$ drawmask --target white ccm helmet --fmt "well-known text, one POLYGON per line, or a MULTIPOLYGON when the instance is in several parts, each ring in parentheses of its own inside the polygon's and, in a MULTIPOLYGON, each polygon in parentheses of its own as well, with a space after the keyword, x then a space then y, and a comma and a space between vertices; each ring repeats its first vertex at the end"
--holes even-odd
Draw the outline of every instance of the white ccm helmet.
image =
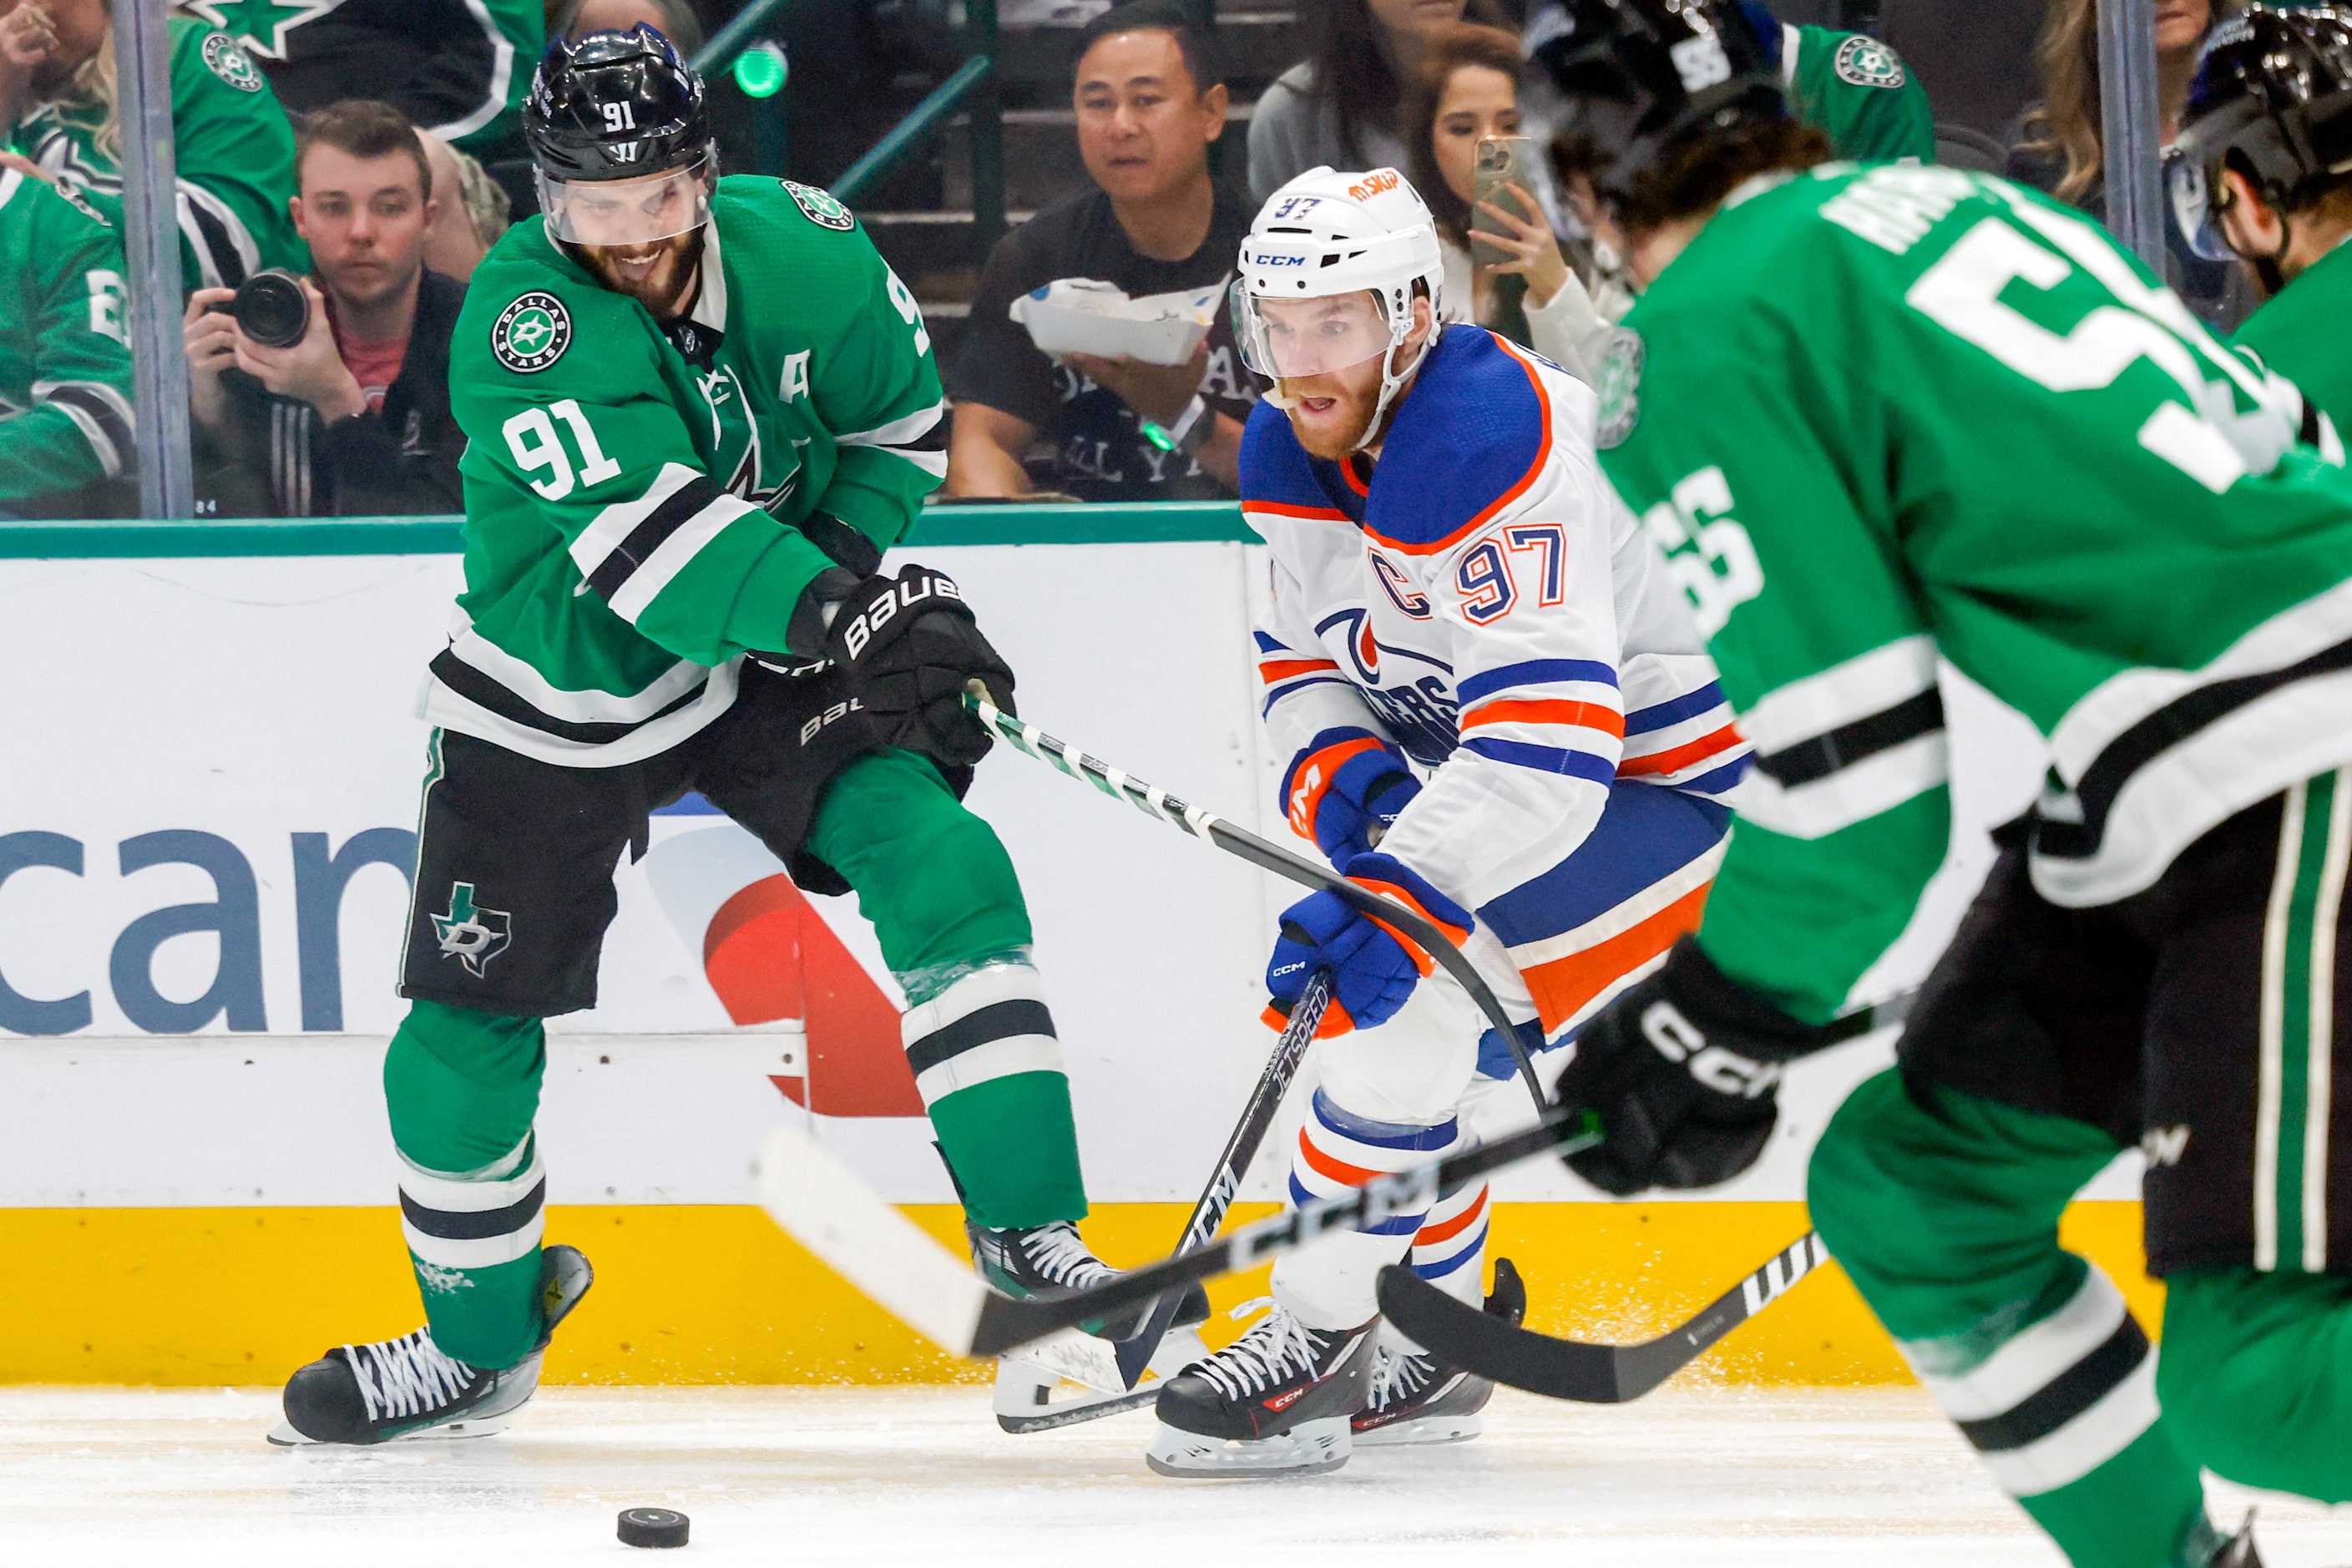
POLYGON ((1399 387, 1413 374, 1438 336, 1444 266, 1433 216, 1412 184, 1392 167, 1349 174, 1323 165, 1294 178, 1267 198, 1243 245, 1231 297, 1233 328, 1244 363, 1260 375, 1279 378, 1321 374, 1382 355, 1382 385, 1364 442, 1373 439, 1399 387), (1260 303, 1335 297, 1363 290, 1372 293, 1381 322, 1349 330, 1344 321, 1325 321, 1313 334, 1290 319, 1269 319, 1260 303), (1433 329, 1411 364, 1398 368, 1392 353, 1412 329, 1414 284, 1423 285, 1432 306, 1433 329))

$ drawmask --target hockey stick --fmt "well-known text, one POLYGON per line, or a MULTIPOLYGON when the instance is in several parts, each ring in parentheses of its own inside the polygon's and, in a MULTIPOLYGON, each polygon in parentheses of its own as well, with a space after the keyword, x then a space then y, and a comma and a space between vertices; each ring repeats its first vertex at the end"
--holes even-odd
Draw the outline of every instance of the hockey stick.
POLYGON ((1409 934, 1461 985, 1500 1034, 1539 1113, 1550 1107, 1515 1025, 1465 954, 1432 921, 1400 902, 1381 897, 1302 856, 1277 846, 1091 756, 996 708, 979 689, 968 689, 962 700, 982 724, 1013 748, 1139 809, 1298 885, 1335 894, 1357 910, 1409 934))
POLYGON ((1509 1385, 1559 1399, 1589 1403, 1622 1403, 1640 1398, 1685 1367, 1830 1258, 1817 1234, 1809 1232, 1687 1322, 1651 1341, 1622 1347, 1559 1339, 1517 1327, 1458 1301, 1401 1265, 1385 1267, 1379 1277, 1378 1301, 1388 1321, 1443 1362, 1509 1385))
MULTIPOLYGON (((1444 1362, 1519 1388, 1561 1399, 1590 1403, 1621 1403, 1643 1396, 1830 1259, 1818 1233, 1809 1232, 1685 1323, 1651 1341, 1622 1347, 1559 1339, 1521 1328, 1464 1305, 1400 1265, 1383 1268, 1378 1282, 1378 1300, 1387 1319, 1444 1362)), ((1814 1031, 1815 1047, 1823 1048, 1906 1020, 1917 994, 1906 993, 1832 1019, 1814 1031)))
POLYGON ((1014 1300, 990 1289, 962 1259, 940 1246, 817 1142, 790 1127, 772 1134, 761 1155, 756 1175, 761 1204, 780 1226, 858 1289, 936 1344, 958 1355, 986 1358, 1214 1276, 1250 1268, 1335 1233, 1362 1229, 1395 1215, 1423 1214, 1438 1196, 1499 1169, 1548 1153, 1564 1157, 1600 1143, 1599 1121, 1589 1112, 1558 1111, 1519 1133, 1407 1171, 1377 1176, 1359 1188, 1238 1228, 1219 1239, 1086 1289, 1049 1298, 1014 1300))
MULTIPOLYGON (((1174 1255, 1182 1256, 1204 1246, 1221 1226, 1238 1189, 1287 1092, 1331 997, 1329 971, 1318 969, 1309 979, 1272 1055, 1189 1220, 1174 1255)), ((1129 1388, 1133 1389, 1171 1327, 1181 1302, 1180 1293, 1160 1298, 1137 1335, 1116 1345, 1118 1366, 1129 1388)))

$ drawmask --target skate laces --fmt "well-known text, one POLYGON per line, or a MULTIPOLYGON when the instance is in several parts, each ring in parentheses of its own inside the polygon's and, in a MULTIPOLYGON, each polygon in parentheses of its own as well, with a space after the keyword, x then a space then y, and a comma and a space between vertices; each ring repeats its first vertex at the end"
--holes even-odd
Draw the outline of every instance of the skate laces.
POLYGON ((446 1355, 432 1342, 427 1329, 422 1328, 400 1339, 343 1348, 370 1421, 409 1417, 455 1401, 465 1393, 477 1375, 476 1369, 446 1355))
POLYGON ((1434 1361, 1424 1355, 1403 1352, 1382 1347, 1378 1351, 1370 1374, 1367 1407, 1374 1412, 1384 1411, 1392 1405, 1406 1403, 1433 1383, 1437 1373, 1434 1361))
POLYGON ((1192 1369, 1203 1376, 1227 1399, 1244 1399, 1278 1384, 1294 1373, 1314 1374, 1327 1337, 1308 1328, 1276 1305, 1269 1314, 1244 1332, 1242 1337, 1192 1369))
POLYGON ((1021 1234, 1019 1239, 1023 1252, 1040 1277, 1055 1285, 1073 1289, 1086 1289, 1112 1278, 1114 1271, 1092 1255, 1071 1222, 1055 1222, 1021 1234))

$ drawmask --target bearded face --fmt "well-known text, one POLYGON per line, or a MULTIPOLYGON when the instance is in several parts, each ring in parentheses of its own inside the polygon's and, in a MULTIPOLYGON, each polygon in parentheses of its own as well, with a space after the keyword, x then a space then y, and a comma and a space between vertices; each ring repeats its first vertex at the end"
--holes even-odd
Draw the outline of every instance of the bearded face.
POLYGON ((1276 401, 1287 414, 1300 445, 1312 456, 1338 462, 1381 434, 1373 429, 1384 372, 1393 355, 1399 364, 1412 364, 1434 322, 1425 298, 1414 300, 1415 323, 1402 343, 1391 350, 1389 323, 1369 289, 1347 294, 1294 300, 1264 300, 1256 304, 1263 360, 1277 372, 1276 401))
POLYGON ((604 287, 638 300, 659 321, 683 314, 691 300, 703 245, 703 230, 698 229, 649 243, 628 246, 573 246, 582 263, 604 287))

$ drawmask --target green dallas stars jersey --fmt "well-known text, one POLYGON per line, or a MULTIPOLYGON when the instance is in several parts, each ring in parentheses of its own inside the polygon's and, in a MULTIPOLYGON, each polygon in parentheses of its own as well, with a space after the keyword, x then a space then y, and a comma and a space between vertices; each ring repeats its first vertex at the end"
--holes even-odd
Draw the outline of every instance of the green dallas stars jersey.
POLYGON ((2231 815, 2352 755, 2352 475, 2292 438, 2300 396, 2214 341, 2169 292, 2081 216, 1998 179, 1931 166, 1836 164, 1778 185, 1751 182, 1667 268, 1624 323, 1638 335, 1604 371, 1599 434, 1605 469, 1684 583, 1758 763, 1698 938, 1713 959, 1810 1022, 1829 1017, 1908 920, 1949 838, 1938 655, 2025 715, 2047 737, 2052 784, 2036 815, 2031 868, 2043 896, 2070 908, 2108 903, 2148 887, 2183 847, 2231 815))
POLYGON ((430 721, 565 766, 616 766, 669 749, 717 717, 732 702, 741 654, 785 648, 787 622, 804 586, 834 562, 811 536, 841 538, 843 523, 882 549, 898 541, 945 472, 946 410, 928 335, 913 299, 847 211, 824 192, 765 177, 730 176, 719 183, 703 256, 701 298, 678 337, 695 336, 708 361, 689 362, 635 300, 600 288, 530 221, 512 227, 476 271, 451 344, 454 415, 466 433, 466 587, 451 647, 435 661, 424 710, 430 721))
POLYGON ((1783 84, 1797 117, 1827 133, 1839 158, 1864 161, 1912 158, 1929 163, 1937 156, 1933 117, 1926 91, 1892 47, 1870 37, 1810 26, 1781 25, 1779 55, 1783 84))
POLYGON ((2267 366, 2288 377, 2340 426, 2352 419, 2352 355, 2344 341, 2342 326, 2352 308, 2352 244, 2340 244, 2308 268, 2243 323, 2232 342, 2256 353, 2267 366))
MULTIPOLYGON (((193 19, 174 15, 168 23, 184 289, 236 285, 253 272, 274 266, 306 272, 310 255, 292 227, 288 201, 296 192, 294 138, 284 112, 259 71, 235 41, 193 19)), ((35 107, 15 128, 12 146, 62 183, 75 186, 119 231, 122 206, 118 132, 106 131, 107 112, 100 105, 52 102, 35 107)))
POLYGON ((0 506, 74 490, 124 472, 134 460, 131 362, 124 341, 122 256, 113 231, 66 196, 15 170, 0 171, 0 273, 12 308, 0 313, 0 506))

